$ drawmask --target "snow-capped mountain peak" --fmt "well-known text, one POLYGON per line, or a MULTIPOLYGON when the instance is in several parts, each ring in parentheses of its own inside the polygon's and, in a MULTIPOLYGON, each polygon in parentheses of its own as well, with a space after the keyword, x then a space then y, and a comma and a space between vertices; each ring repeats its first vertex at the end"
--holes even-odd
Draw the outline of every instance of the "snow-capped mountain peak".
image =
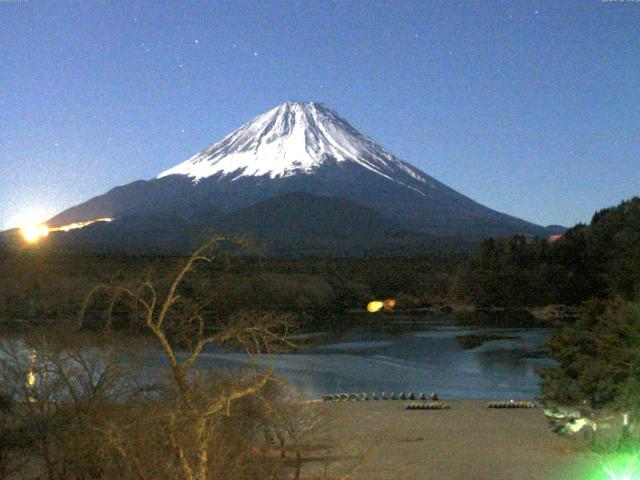
POLYGON ((337 113, 322 103, 288 101, 255 118, 210 147, 176 166, 161 173, 157 178, 176 174, 190 177, 195 182, 214 175, 232 176, 232 180, 242 177, 251 176, 285 177, 297 174, 310 174, 326 161, 353 162, 377 174, 407 186, 400 178, 407 174, 419 182, 430 183, 421 172, 390 154, 368 137, 359 132, 337 113))
MULTIPOLYGON (((197 239, 198 228, 211 227, 232 233, 274 232, 274 238, 303 238, 303 251, 324 252, 317 242, 318 232, 337 231, 330 248, 342 252, 353 241, 369 238, 371 228, 362 225, 393 225, 388 242, 391 249, 414 241, 423 242, 422 234, 476 238, 515 233, 542 235, 546 233, 543 228, 492 210, 468 198, 394 156, 361 133, 325 104, 287 102, 253 119, 209 148, 153 179, 120 186, 60 213, 47 222, 51 228, 108 217, 115 219, 109 229, 120 246, 151 241, 170 242, 175 237, 180 245, 190 245, 187 238, 197 239), (353 215, 353 226, 361 225, 356 233, 340 229, 350 223, 348 215, 353 215), (410 233, 411 240, 404 236, 403 229, 410 233), (362 217, 370 218, 363 224, 362 217)), ((95 227, 99 244, 104 228, 95 227)))

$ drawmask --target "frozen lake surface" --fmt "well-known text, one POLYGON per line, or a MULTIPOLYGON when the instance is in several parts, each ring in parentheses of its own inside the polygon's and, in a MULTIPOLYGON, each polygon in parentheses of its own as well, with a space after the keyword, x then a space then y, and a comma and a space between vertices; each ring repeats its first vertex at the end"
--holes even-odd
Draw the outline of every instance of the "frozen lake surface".
MULTIPOLYGON (((442 398, 459 399, 484 399, 535 398, 539 393, 539 378, 535 372, 535 367, 551 363, 544 357, 543 346, 552 331, 548 329, 475 329, 438 324, 430 326, 425 324, 424 330, 393 335, 371 332, 348 334, 329 343, 297 353, 271 355, 270 361, 276 372, 304 390, 311 398, 330 393, 370 392, 437 392, 442 398), (476 335, 488 336, 489 341, 479 342, 476 335), (461 337, 474 339, 470 344, 461 337)), ((204 352, 198 363, 198 367, 211 368, 234 369, 246 365, 246 355, 239 353, 204 352)), ((269 363, 266 358, 260 361, 265 366, 269 363)))

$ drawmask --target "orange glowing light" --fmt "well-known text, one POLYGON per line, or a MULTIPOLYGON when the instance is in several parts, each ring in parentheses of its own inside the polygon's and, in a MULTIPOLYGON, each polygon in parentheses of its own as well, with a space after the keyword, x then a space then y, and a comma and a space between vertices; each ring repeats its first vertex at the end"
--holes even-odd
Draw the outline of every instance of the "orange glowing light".
POLYGON ((38 223, 30 223, 20 229, 20 232, 27 243, 35 243, 48 236, 52 232, 68 232, 72 230, 80 229, 93 224, 101 222, 112 222, 114 218, 100 218, 98 219, 74 223, 57 227, 48 227, 47 225, 38 223))
POLYGON ((384 309, 388 311, 393 309, 396 305, 396 300, 392 299, 388 299, 384 301, 383 305, 384 309))
POLYGON ((371 301, 367 306, 367 311, 371 313, 373 313, 377 312, 383 308, 384 306, 384 302, 380 301, 371 301))
POLYGON ((46 225, 42 224, 30 224, 32 225, 27 225, 21 228, 20 232, 24 239, 29 243, 35 243, 49 235, 49 229, 46 225))
POLYGON ((30 371, 27 375, 27 385, 29 388, 33 388, 35 386, 36 382, 36 374, 30 371))

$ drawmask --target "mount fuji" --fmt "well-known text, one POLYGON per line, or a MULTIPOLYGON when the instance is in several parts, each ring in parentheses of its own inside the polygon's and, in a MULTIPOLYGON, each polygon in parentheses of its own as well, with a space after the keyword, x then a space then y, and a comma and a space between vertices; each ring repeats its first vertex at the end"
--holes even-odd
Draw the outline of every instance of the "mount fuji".
MULTIPOLYGON (((324 218, 313 230, 314 245, 324 236, 338 243, 342 237, 346 244, 358 236, 364 245, 393 238, 396 246, 402 244, 403 240, 459 238, 471 239, 516 233, 545 236, 551 233, 545 228, 488 208, 459 193, 397 157, 357 130, 336 112, 322 103, 305 103, 289 101, 255 118, 210 147, 149 180, 141 180, 119 187, 60 213, 46 223, 53 227, 108 217, 116 220, 110 224, 86 228, 87 232, 77 232, 76 236, 91 237, 89 231, 109 236, 109 231, 118 231, 122 237, 137 238, 123 232, 136 231, 143 243, 146 237, 141 232, 157 237, 157 228, 172 229, 171 237, 178 243, 192 232, 209 228, 260 237, 267 242, 278 242, 281 247, 295 235, 298 243, 305 244, 305 229, 295 228, 295 234, 288 235, 285 229, 307 224, 311 215, 324 218), (374 221, 361 222, 364 217, 374 221)), ((160 250, 172 249, 165 244, 160 250)))

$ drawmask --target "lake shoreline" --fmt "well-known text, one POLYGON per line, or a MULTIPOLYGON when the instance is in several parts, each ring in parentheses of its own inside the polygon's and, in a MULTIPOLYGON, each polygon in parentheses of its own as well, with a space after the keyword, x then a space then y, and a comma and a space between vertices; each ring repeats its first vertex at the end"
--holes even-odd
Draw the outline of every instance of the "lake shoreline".
MULTIPOLYGON (((310 343, 302 348, 260 358, 257 365, 261 368, 273 367, 278 375, 303 391, 306 398, 319 398, 326 394, 384 392, 427 394, 437 391, 443 399, 521 399, 534 398, 539 395, 537 367, 548 361, 542 346, 553 330, 541 328, 494 328, 458 326, 444 316, 406 328, 398 326, 397 330, 378 329, 379 323, 357 323, 338 334, 303 334, 297 339, 302 343, 310 343)), ((134 353, 135 363, 153 372, 160 372, 167 364, 162 352, 149 337, 121 335, 118 340, 125 355, 128 344, 134 353)), ((239 372, 247 367, 247 355, 236 349, 220 348, 210 345, 201 354, 196 367, 212 371, 239 372)), ((24 334, 14 331, 4 337, 18 339, 24 334)), ((181 351, 179 355, 183 357, 188 353, 181 351)), ((92 334, 87 332, 89 343, 92 334)))
POLYGON ((450 410, 405 410, 406 402, 325 402, 318 405, 327 413, 329 420, 328 434, 334 439, 336 451, 356 444, 361 453, 357 461, 344 461, 343 469, 354 468, 353 479, 372 480, 458 480, 462 479, 485 480, 565 480, 569 478, 585 478, 584 473, 594 468, 597 460, 593 454, 581 450, 569 440, 552 433, 541 409, 487 409, 485 401, 471 400, 450 400, 450 410))

